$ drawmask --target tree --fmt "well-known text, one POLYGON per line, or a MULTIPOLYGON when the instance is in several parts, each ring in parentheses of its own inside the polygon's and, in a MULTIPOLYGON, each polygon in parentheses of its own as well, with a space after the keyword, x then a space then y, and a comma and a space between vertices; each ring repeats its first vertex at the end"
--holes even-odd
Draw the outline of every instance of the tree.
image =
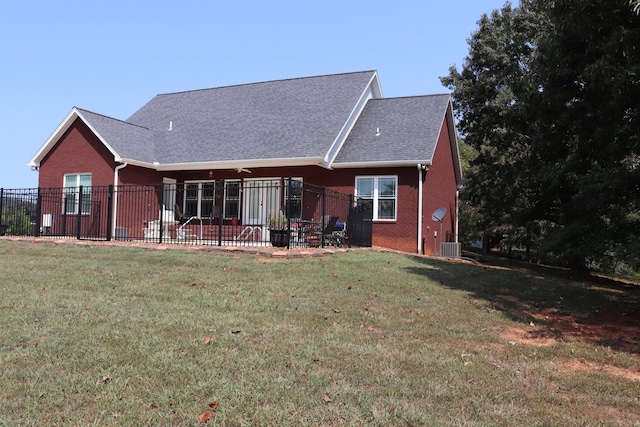
MULTIPOLYGON (((451 66, 449 76, 441 78, 442 82, 453 91, 453 102, 459 122, 458 126, 466 142, 478 153, 470 163, 470 168, 465 177, 465 187, 461 200, 474 206, 476 216, 485 236, 498 235, 527 240, 530 233, 528 226, 522 226, 528 213, 530 198, 527 185, 531 142, 528 117, 529 99, 538 89, 537 79, 531 66, 535 56, 537 35, 543 33, 545 22, 542 15, 536 13, 525 1, 520 8, 513 9, 508 2, 501 10, 481 17, 478 29, 469 41, 469 56, 465 59, 461 72, 451 66)), ((486 240, 485 251, 490 249, 486 240)))
MULTIPOLYGON (((459 236, 460 241, 465 245, 470 245, 483 238, 483 229, 476 207, 471 203, 467 193, 469 191, 468 187, 463 187, 460 192, 458 220, 460 229, 459 236)), ((477 156, 477 151, 461 138, 458 141, 461 164, 462 174, 466 177, 471 171, 471 164, 477 156)))
POLYGON ((640 146, 638 142, 640 89, 640 18, 636 12, 640 1, 614 0, 595 2, 591 0, 523 0, 518 8, 505 7, 481 18, 478 29, 469 41, 469 53, 460 72, 452 67, 448 76, 441 79, 452 91, 460 129, 465 139, 478 153, 467 175, 465 196, 477 211, 486 234, 497 232, 505 236, 507 243, 533 247, 540 258, 554 257, 576 269, 592 264, 603 266, 621 262, 640 268, 638 245, 640 238, 640 146))
POLYGON ((638 121, 640 117, 640 18, 622 1, 596 2, 584 0, 574 1, 539 2, 552 24, 539 46, 536 67, 543 82, 543 90, 535 102, 539 124, 536 153, 543 160, 537 179, 546 188, 548 205, 544 207, 555 225, 550 236, 549 250, 556 252, 572 267, 581 268, 589 261, 606 262, 619 255, 638 238, 639 223, 636 218, 640 194, 639 169, 638 121))

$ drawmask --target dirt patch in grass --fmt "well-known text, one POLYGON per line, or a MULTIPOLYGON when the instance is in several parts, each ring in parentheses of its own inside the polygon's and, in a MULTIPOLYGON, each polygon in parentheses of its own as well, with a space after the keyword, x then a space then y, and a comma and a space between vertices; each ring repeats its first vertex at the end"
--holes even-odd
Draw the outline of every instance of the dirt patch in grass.
MULTIPOLYGON (((597 322, 584 322, 570 315, 557 313, 545 310, 538 312, 526 312, 531 318, 538 319, 539 323, 532 322, 528 327, 510 327, 500 331, 499 336, 513 345, 518 344, 523 344, 541 347, 553 346, 561 342, 576 340, 603 343, 607 343, 616 350, 629 353, 631 357, 640 359, 640 319, 628 315, 615 313, 599 313, 597 322)), ((582 358, 576 358, 563 361, 555 365, 558 369, 568 372, 604 372, 624 378, 640 382, 640 372, 586 360, 582 358)))
MULTIPOLYGON (((589 319, 582 319, 568 313, 552 309, 535 310, 522 308, 519 312, 524 317, 532 319, 528 327, 512 327, 499 332, 500 336, 507 341, 539 346, 550 346, 563 341, 580 340, 607 346, 619 351, 640 355, 640 314, 636 313, 597 312, 589 319)), ((496 295, 500 299, 514 303, 520 303, 519 298, 511 295, 496 295)))
POLYGON ((550 337, 540 336, 539 332, 534 330, 528 330, 524 328, 514 327, 509 327, 499 331, 499 336, 503 339, 514 345, 517 344, 524 344, 543 347, 552 346, 561 341, 555 337, 550 337))
POLYGON ((640 372, 604 364, 596 363, 580 358, 570 359, 556 365, 560 370, 571 372, 580 372, 584 371, 595 372, 605 372, 614 375, 633 380, 640 381, 640 372))

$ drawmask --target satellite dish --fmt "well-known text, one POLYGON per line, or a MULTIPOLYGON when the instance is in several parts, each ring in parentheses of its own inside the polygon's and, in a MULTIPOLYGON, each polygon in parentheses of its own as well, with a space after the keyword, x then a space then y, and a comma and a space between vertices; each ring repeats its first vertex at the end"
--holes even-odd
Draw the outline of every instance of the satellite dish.
POLYGON ((442 221, 446 214, 446 208, 442 207, 440 208, 438 208, 432 215, 432 219, 433 221, 442 222, 442 221))

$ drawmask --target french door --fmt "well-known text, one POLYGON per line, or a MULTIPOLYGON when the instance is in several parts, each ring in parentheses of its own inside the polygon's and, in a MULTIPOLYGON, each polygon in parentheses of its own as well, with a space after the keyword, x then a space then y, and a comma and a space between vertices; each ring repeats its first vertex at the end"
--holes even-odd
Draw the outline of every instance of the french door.
POLYGON ((243 208, 242 217, 244 225, 261 226, 266 230, 266 221, 269 216, 274 215, 282 215, 280 203, 281 187, 281 179, 269 178, 267 179, 246 179, 243 184, 244 185, 243 198, 243 208))

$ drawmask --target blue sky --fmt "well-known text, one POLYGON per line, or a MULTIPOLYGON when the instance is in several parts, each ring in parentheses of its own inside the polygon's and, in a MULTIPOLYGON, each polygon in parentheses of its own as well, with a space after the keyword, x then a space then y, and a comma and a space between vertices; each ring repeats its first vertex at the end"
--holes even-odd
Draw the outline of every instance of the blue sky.
POLYGON ((156 94, 271 80, 376 69, 385 95, 389 97, 446 93, 439 80, 452 64, 460 67, 468 51, 467 41, 481 16, 503 6, 505 0, 393 0, 328 0, 313 2, 283 0, 253 1, 184 0, 180 2, 136 0, 82 1, 7 1, 0 15, 0 110, 3 126, 0 136, 0 187, 9 188, 37 187, 37 175, 25 166, 74 106, 124 120, 156 94))

